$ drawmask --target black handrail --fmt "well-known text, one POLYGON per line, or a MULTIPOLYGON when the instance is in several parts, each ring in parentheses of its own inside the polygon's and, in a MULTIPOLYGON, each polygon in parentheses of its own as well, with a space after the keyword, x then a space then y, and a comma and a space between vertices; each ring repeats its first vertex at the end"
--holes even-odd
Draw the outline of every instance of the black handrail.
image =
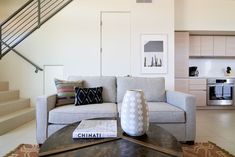
MULTIPOLYGON (((32 17, 33 19, 29 21, 28 19, 27 22, 28 23, 21 23, 18 27, 18 28, 14 30, 10 33, 8 34, 3 38, 1 39, 4 40, 6 42, 7 42, 11 39, 15 37, 17 38, 16 35, 20 32, 27 26, 33 22, 34 22, 35 25, 35 23, 34 20, 37 19, 37 16, 33 17, 33 16, 30 16, 30 19, 32 17)), ((24 34, 24 32, 21 33, 24 34)), ((25 20, 24 22, 26 22, 25 20)), ((24 31, 26 31, 25 29, 24 31)))
MULTIPOLYGON (((9 45, 13 43, 15 42, 13 41, 15 41, 19 38, 24 34, 25 34, 25 31, 26 33, 29 29, 30 31, 30 27, 31 29, 33 25, 34 26, 37 22, 38 21, 35 22, 28 27, 24 32, 21 32, 21 34, 20 34, 15 38, 13 40, 12 39, 10 43, 8 43, 9 45)), ((12 38, 11 36, 11 38, 6 41, 8 41, 12 38)), ((16 35, 20 32, 17 32, 18 33, 14 35, 16 35)), ((30 23, 32 22, 31 20, 30 23)), ((37 28, 36 25, 35 27, 37 28)), ((36 17, 35 18, 36 20, 36 17)), ((20 40, 20 42, 21 42, 21 41, 20 40)))
MULTIPOLYGON (((13 44, 15 45, 10 46, 13 48, 19 44, 21 42, 35 31, 37 30, 37 27, 33 28, 32 30, 25 34, 26 35, 22 37, 21 40, 20 40, 15 43, 13 44)), ((3 54, 2 52, 2 57, 6 55, 9 51, 10 51, 12 50, 8 49, 6 51, 5 50, 3 54)))
POLYGON ((11 49, 11 51, 15 52, 15 53, 28 62, 36 68, 35 72, 36 72, 37 74, 38 70, 43 71, 43 69, 38 66, 27 58, 16 50, 12 48, 12 47, 5 43, 6 42, 0 41, 5 45, 10 49, 11 49))
POLYGON ((38 11, 37 9, 38 13, 38 29, 41 25, 41 4, 40 0, 38 0, 38 11))
POLYGON ((33 15, 28 14, 30 15, 28 19, 25 20, 18 25, 17 25, 15 29, 10 32, 6 35, 5 34, 10 30, 8 30, 1 35, 5 37, 2 38, 2 40, 5 40, 6 38, 6 42, 11 38, 13 37, 19 32, 25 28, 25 26, 29 25, 31 22, 37 18, 37 15, 35 14, 31 14, 33 15), (11 35, 11 36, 9 39, 8 37, 11 35), (30 19, 31 18, 33 19, 30 19))
POLYGON ((4 57, 8 52, 12 51, 28 62, 36 68, 35 72, 42 71, 43 69, 38 66, 27 58, 21 54, 16 50, 14 48, 21 42, 36 30, 48 20, 51 18, 71 2, 74 0, 53 0, 55 1, 47 0, 30 0, 27 2, 10 16, 4 21, 5 22, 0 23, 0 59, 4 57))
POLYGON ((15 16, 22 10, 26 7, 32 2, 35 0, 30 0, 27 2, 21 7, 11 15, 4 21, 0 24, 1 26, 8 22, 10 20, 15 16))
POLYGON ((17 12, 19 13, 15 15, 18 15, 15 17, 13 17, 10 19, 4 24, 1 26, 5 26, 1 29, 3 29, 7 27, 11 24, 17 19, 20 18, 21 15, 28 11, 28 9, 32 7, 35 3, 31 4, 30 2, 31 5, 25 7, 22 11, 23 12, 19 11, 21 12, 17 12))
MULTIPOLYGON (((4 33, 2 34, 5 34, 6 33, 14 27, 17 27, 17 25, 20 21, 21 23, 22 24, 32 16, 32 15, 28 18, 22 22, 21 22, 24 18, 28 17, 29 13, 30 14, 33 10, 35 14, 35 12, 34 9, 38 7, 34 7, 34 8, 29 11, 30 10, 26 10, 30 12, 27 12, 27 14, 20 18, 14 25, 10 26, 11 27, 6 30, 5 31, 3 27, 4 33)), ((11 22, 7 25, 8 27, 11 23, 11 22)), ((12 21, 13 22, 15 19, 12 21)))
POLYGON ((58 9, 56 12, 52 13, 52 15, 48 17, 44 20, 41 22, 41 25, 45 23, 46 22, 56 14, 66 6, 71 2, 74 0, 71 0, 69 1, 59 8, 58 9))

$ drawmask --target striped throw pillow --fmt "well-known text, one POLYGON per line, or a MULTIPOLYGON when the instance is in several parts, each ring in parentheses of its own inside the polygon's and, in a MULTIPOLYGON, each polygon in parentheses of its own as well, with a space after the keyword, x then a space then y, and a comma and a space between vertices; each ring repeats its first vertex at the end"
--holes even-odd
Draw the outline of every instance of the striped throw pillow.
POLYGON ((56 106, 60 106, 70 104, 74 104, 75 100, 75 87, 79 87, 82 88, 83 82, 84 81, 70 81, 55 79, 55 83, 57 90, 57 101, 56 106))

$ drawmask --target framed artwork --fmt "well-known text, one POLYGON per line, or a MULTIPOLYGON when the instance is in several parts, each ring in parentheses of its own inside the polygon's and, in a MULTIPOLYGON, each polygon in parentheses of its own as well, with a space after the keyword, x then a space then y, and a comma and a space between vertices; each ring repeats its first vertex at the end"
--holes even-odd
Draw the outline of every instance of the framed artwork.
POLYGON ((144 73, 167 73, 167 58, 168 50, 167 35, 165 34, 142 34, 141 37, 141 72, 144 73))

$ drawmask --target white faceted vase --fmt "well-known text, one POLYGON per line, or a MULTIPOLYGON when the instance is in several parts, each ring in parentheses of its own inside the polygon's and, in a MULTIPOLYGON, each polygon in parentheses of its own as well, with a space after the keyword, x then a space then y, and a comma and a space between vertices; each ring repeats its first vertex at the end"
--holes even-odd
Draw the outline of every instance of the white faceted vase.
POLYGON ((145 99, 144 94, 142 90, 127 90, 123 99, 121 110, 121 126, 124 132, 129 135, 132 136, 140 136, 145 134, 149 127, 149 113, 148 106, 145 99))

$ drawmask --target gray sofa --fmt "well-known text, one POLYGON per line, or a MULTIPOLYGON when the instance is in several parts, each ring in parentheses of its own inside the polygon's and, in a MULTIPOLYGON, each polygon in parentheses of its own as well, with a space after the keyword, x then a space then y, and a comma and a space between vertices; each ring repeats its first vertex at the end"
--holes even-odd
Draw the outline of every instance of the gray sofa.
POLYGON ((107 76, 103 77, 95 76, 85 77, 75 76, 71 76, 67 79, 72 81, 79 80, 84 80, 84 87, 92 87, 103 86, 103 104, 96 104, 76 106, 74 104, 56 107, 56 94, 48 96, 41 96, 37 98, 36 109, 36 115, 37 131, 36 129, 37 141, 39 144, 43 143, 52 133, 69 124, 85 119, 101 117, 117 117, 121 110, 121 103, 126 90, 131 89, 143 89, 149 108, 150 122, 158 125, 170 132, 180 141, 194 141, 196 132, 195 111, 196 113, 195 98, 194 96, 178 92, 170 91, 165 91, 165 82, 164 78, 153 78, 131 77, 115 77, 107 76))

